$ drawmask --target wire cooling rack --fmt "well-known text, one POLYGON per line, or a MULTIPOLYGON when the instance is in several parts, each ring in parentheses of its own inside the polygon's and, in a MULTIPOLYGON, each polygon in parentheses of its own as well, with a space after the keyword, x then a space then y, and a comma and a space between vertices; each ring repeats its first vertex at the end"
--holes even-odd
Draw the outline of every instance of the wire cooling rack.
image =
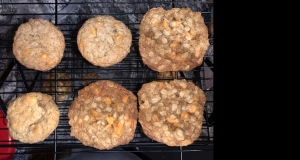
MULTIPOLYGON (((72 82, 70 96, 67 100, 61 101, 55 100, 60 110, 61 114, 59 124, 57 128, 45 141, 34 144, 25 144, 13 139, 14 144, 8 144, 8 140, 4 139, 0 139, 0 149, 12 147, 16 149, 14 154, 13 159, 59 159, 73 154, 83 150, 90 152, 130 152, 137 155, 143 159, 150 159, 152 154, 159 154, 164 155, 175 154, 177 159, 188 159, 188 153, 199 153, 205 151, 212 151, 213 141, 213 107, 214 103, 213 96, 213 38, 210 32, 210 45, 208 50, 204 57, 203 64, 189 72, 176 72, 176 78, 181 77, 193 82, 198 86, 203 89, 207 97, 207 101, 205 105, 204 120, 200 137, 192 144, 186 147, 170 147, 152 140, 143 134, 140 124, 138 123, 134 138, 129 144, 116 147, 122 150, 112 150, 102 151, 83 146, 81 142, 70 136, 70 128, 67 114, 68 108, 72 102, 77 96, 77 92, 84 87, 81 82, 83 76, 89 72, 93 72, 99 75, 103 79, 108 79, 120 84, 135 94, 141 88, 142 84, 156 80, 158 72, 151 70, 143 63, 138 51, 139 27, 140 21, 142 17, 150 8, 157 7, 162 7, 166 9, 184 7, 188 7, 195 11, 200 11, 208 27, 212 26, 212 14, 213 2, 208 0, 124 0, 104 1, 98 2, 94 1, 70 0, 50 0, 46 1, 32 0, 24 0, 20 3, 13 2, 9 0, 0 0, 0 106, 4 114, 1 118, 5 118, 7 104, 21 94, 34 91, 41 91, 42 83, 46 81, 45 77, 50 73, 56 74, 62 70, 69 75, 72 82), (104 68, 94 66, 85 60, 78 51, 76 40, 78 30, 87 19, 99 14, 111 15, 125 23, 132 32, 132 45, 129 54, 124 60, 117 64, 110 67, 104 68), (26 68, 19 63, 14 57, 12 53, 12 46, 14 33, 20 24, 26 22, 31 18, 36 18, 38 17, 44 18, 55 24, 64 34, 66 45, 64 56, 61 62, 52 70, 45 72, 41 72, 26 68)), ((61 93, 56 90, 47 94, 56 96, 61 93)), ((53 80, 57 88, 57 76, 53 80)), ((6 155, 9 153, 0 153, 0 156, 6 155)), ((0 128, 0 131, 7 130, 7 128, 0 128)))

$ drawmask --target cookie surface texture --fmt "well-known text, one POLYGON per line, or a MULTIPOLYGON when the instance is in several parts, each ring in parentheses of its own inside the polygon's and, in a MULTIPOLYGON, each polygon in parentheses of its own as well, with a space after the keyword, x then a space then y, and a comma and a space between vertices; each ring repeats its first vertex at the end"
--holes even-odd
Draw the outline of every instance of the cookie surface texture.
POLYGON ((72 82, 69 76, 69 75, 64 72, 60 71, 61 72, 57 72, 57 77, 55 77, 55 73, 49 73, 45 78, 43 82, 41 91, 46 94, 48 94, 52 96, 53 98, 54 101, 55 99, 55 92, 57 92, 56 97, 56 101, 57 103, 61 103, 65 100, 71 95, 72 91, 72 82), (56 87, 56 81, 58 81, 57 82, 57 90, 56 87), (58 80, 55 81, 56 78, 58 80))
POLYGON ((123 60, 127 55, 130 51, 130 47, 132 42, 132 36, 131 32, 127 26, 123 22, 118 20, 111 16, 105 15, 98 15, 94 17, 87 20, 82 26, 78 32, 77 38, 77 42, 78 48, 80 52, 84 58, 95 66, 106 67, 113 65, 123 60))
POLYGON ((143 62, 151 69, 159 72, 170 71, 189 71, 202 64, 204 55, 206 52, 209 45, 208 32, 207 26, 205 25, 204 20, 200 12, 194 12, 189 8, 174 8, 169 10, 165 10, 160 7, 158 8, 153 8, 146 12, 141 21, 139 29, 140 33, 139 44, 139 49, 143 62))
POLYGON ((102 150, 107 150, 120 145, 127 144, 134 138, 134 134, 136 127, 138 115, 137 104, 137 97, 130 91, 118 84, 108 80, 100 80, 85 87, 78 92, 78 97, 74 100, 69 108, 68 114, 71 131, 70 135, 76 137, 83 145, 93 147, 102 150))
POLYGON ((165 81, 163 82, 153 81, 142 85, 142 88, 138 92, 139 114, 139 121, 142 127, 143 132, 150 138, 157 141, 165 144, 169 146, 186 146, 192 143, 199 138, 202 128, 203 115, 206 98, 203 91, 192 82, 188 82, 184 79, 182 80, 165 81))
POLYGON ((44 140, 55 130, 58 125, 59 121, 60 112, 57 106, 53 100, 51 96, 38 92, 32 92, 24 94, 19 96, 15 99, 8 105, 7 112, 7 118, 8 122, 7 124, 10 134, 14 139, 24 143, 31 143, 29 144, 40 142, 44 140))
POLYGON ((14 37, 13 48, 13 53, 16 59, 23 65, 28 68, 40 71, 46 71, 50 70, 55 67, 60 63, 64 53, 65 45, 65 40, 63 35, 61 31, 52 23, 47 20, 40 18, 30 18, 29 21, 20 25, 17 30, 14 37))

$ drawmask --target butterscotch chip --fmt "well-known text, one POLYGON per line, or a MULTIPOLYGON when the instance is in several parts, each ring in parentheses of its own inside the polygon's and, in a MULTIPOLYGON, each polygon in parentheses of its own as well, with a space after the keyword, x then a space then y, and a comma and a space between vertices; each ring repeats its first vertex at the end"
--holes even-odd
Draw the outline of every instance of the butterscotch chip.
POLYGON ((160 82, 154 81, 143 84, 141 89, 138 91, 139 115, 139 121, 142 127, 143 132, 150 138, 159 142, 161 142, 169 146, 186 146, 192 143, 199 138, 201 132, 204 108, 204 106, 206 99, 204 92, 192 82, 188 82, 184 79, 180 80, 176 80, 160 82))
POLYGON ((207 26, 205 25, 204 20, 200 12, 194 12, 189 8, 173 8, 169 10, 165 10, 160 7, 158 8, 153 8, 146 12, 141 21, 139 29, 140 33, 139 42, 139 49, 143 62, 151 69, 159 72, 170 71, 189 71, 202 64, 204 55, 209 45, 208 32, 207 26))
POLYGON ((38 92, 32 92, 24 94, 19 96, 15 99, 8 105, 7 112, 7 118, 8 122, 7 125, 10 134, 14 139, 24 143, 30 143, 30 144, 39 142, 44 140, 55 130, 58 125, 59 121, 60 112, 57 106, 53 100, 51 96, 38 92))
POLYGON ((132 36, 131 32, 125 24, 121 21, 115 19, 114 17, 106 15, 98 15, 89 19, 83 24, 78 33, 77 38, 77 42, 78 48, 80 52, 84 58, 95 66, 106 67, 113 65, 123 60, 127 55, 130 51, 130 47, 132 42, 132 36))
POLYGON ((86 86, 94 82, 99 80, 101 78, 97 73, 93 72, 88 72, 90 73, 85 74, 82 79, 81 83, 85 86, 86 86))
POLYGON ((49 73, 45 78, 42 85, 41 91, 48 94, 52 94, 51 95, 54 101, 56 98, 57 102, 56 100, 57 103, 61 103, 65 100, 71 95, 72 91, 72 82, 69 76, 64 72, 61 71, 57 73, 57 77, 55 77, 55 73, 49 73), (56 84, 57 82, 57 86, 56 88, 56 84), (55 94, 56 92, 56 96, 55 94))
POLYGON ((74 100, 69 108, 68 114, 71 131, 70 135, 75 137, 84 144, 82 145, 93 147, 101 150, 106 149, 110 149, 116 146, 127 144, 133 139, 138 117, 137 102, 136 96, 130 91, 118 84, 108 80, 100 80, 85 87, 78 92, 78 97, 74 100))
POLYGON ((29 21, 20 25, 17 30, 14 37, 13 48, 13 53, 16 59, 23 65, 28 68, 41 71, 48 71, 56 66, 60 63, 64 53, 65 46, 65 42, 64 37, 61 31, 52 23, 47 20, 40 18, 30 18, 29 21))

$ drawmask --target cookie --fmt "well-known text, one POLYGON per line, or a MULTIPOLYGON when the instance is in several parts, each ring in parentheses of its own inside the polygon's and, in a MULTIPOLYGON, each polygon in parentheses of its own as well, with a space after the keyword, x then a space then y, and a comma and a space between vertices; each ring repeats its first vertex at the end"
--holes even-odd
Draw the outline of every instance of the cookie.
POLYGON ((186 146, 192 143, 199 138, 202 130, 202 124, 204 108, 204 105, 206 101, 206 97, 203 91, 193 83, 184 79, 180 80, 176 80, 160 82, 154 81, 143 84, 141 88, 138 92, 139 114, 139 121, 142 127, 143 132, 150 138, 154 140, 165 144, 169 146, 186 146))
POLYGON ((94 17, 87 20, 82 26, 79 30, 77 37, 77 42, 78 48, 80 52, 85 59, 91 63, 96 66, 104 67, 108 67, 118 63, 124 59, 130 51, 130 47, 132 42, 132 36, 131 32, 127 26, 123 22, 118 20, 111 16, 105 15, 98 15, 94 17))
POLYGON ((88 72, 90 73, 85 74, 82 79, 81 84, 82 82, 83 86, 86 86, 100 79, 101 78, 97 73, 93 72, 88 72))
POLYGON ((7 118, 8 122, 7 125, 10 134, 15 140, 19 140, 20 142, 33 144, 34 143, 40 142, 44 140, 55 130, 58 125, 59 121, 60 112, 57 106, 50 95, 45 94, 38 92, 32 92, 24 94, 19 96, 10 103, 7 108, 7 118))
POLYGON ((137 102, 137 97, 130 91, 118 84, 108 80, 100 80, 85 87, 78 92, 78 97, 74 100, 69 108, 68 114, 71 131, 70 135, 76 137, 83 145, 93 147, 102 150, 107 150, 119 145, 128 144, 133 139, 138 117, 137 102))
POLYGON ((150 69, 160 72, 169 71, 189 71, 202 64, 204 55, 206 52, 209 45, 208 33, 208 29, 200 12, 194 12, 189 8, 173 8, 169 10, 165 10, 160 7, 158 8, 153 8, 146 12, 141 21, 139 29, 140 33, 139 42, 139 51, 143 61, 150 69))
POLYGON ((64 53, 65 45, 65 40, 63 35, 61 31, 52 23, 47 20, 40 18, 30 18, 29 21, 20 25, 17 30, 14 37, 13 48, 13 53, 15 57, 21 64, 30 69, 41 71, 46 71, 50 70, 55 67, 60 63, 64 53))
POLYGON ((57 72, 57 77, 55 77, 55 73, 49 73, 45 78, 42 85, 41 92, 45 93, 50 95, 51 94, 54 100, 56 99, 56 101, 58 104, 63 102, 65 100, 71 95, 72 91, 72 82, 69 76, 65 72, 61 71, 57 72), (56 87, 56 81, 58 81, 57 82, 57 90, 56 87), (55 93, 57 93, 56 96, 56 98, 55 97, 55 93), (55 81, 56 78, 58 80, 55 81))

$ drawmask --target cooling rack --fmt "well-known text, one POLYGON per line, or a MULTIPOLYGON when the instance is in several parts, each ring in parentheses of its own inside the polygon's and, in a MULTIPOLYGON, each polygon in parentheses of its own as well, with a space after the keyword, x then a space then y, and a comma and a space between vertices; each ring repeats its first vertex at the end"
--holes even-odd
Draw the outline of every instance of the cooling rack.
MULTIPOLYGON (((198 86, 203 89, 207 97, 207 101, 205 105, 204 120, 200 137, 192 145, 185 147, 170 147, 152 140, 143 134, 140 124, 137 125, 134 138, 129 144, 120 146, 116 148, 121 150, 109 150, 103 151, 97 150, 84 146, 76 139, 70 136, 70 128, 67 115, 68 108, 72 102, 77 96, 78 91, 84 87, 81 82, 83 76, 88 73, 95 72, 103 79, 111 80, 120 84, 135 94, 143 84, 157 79, 158 72, 151 70, 143 63, 138 50, 139 29, 140 20, 147 10, 154 7, 161 7, 168 9, 179 7, 188 7, 195 11, 201 12, 207 26, 211 28, 212 22, 212 16, 213 2, 209 0, 123 0, 106 1, 60 0, 25 0, 18 2, 7 0, 0 0, 0 106, 4 114, 0 118, 5 118, 6 112, 6 107, 9 102, 21 94, 34 91, 41 91, 42 83, 46 81, 54 81, 56 89, 52 92, 47 92, 47 94, 56 96, 62 92, 57 92, 57 76, 54 80, 45 79, 46 75, 50 73, 58 74, 62 70, 69 75, 72 82, 70 95, 69 98, 63 101, 59 101, 55 98, 61 113, 59 124, 57 128, 45 141, 34 144, 25 144, 15 140, 0 139, 0 149, 11 148, 15 148, 14 159, 59 159, 81 151, 92 152, 130 152, 144 159, 151 159, 151 155, 175 155, 175 159, 189 159, 189 155, 196 155, 202 151, 213 151, 213 129, 214 125, 213 114, 214 101, 213 96, 213 38, 210 32, 210 45, 208 50, 204 57, 203 64, 188 72, 176 72, 176 78, 181 77, 193 82, 198 86), (76 40, 78 30, 87 19, 99 14, 111 15, 125 23, 132 32, 132 45, 129 54, 124 60, 117 64, 110 67, 104 68, 94 66, 85 60, 78 51, 76 40), (36 18, 38 17, 45 18, 53 23, 63 32, 65 39, 66 47, 63 59, 56 67, 49 71, 45 72, 36 71, 25 67, 18 62, 14 57, 12 53, 12 46, 14 33, 20 24, 26 22, 30 18, 36 18)), ((7 153, 0 153, 0 157, 9 154, 7 153)), ((4 131, 8 128, 2 127, 0 131, 4 131)))

